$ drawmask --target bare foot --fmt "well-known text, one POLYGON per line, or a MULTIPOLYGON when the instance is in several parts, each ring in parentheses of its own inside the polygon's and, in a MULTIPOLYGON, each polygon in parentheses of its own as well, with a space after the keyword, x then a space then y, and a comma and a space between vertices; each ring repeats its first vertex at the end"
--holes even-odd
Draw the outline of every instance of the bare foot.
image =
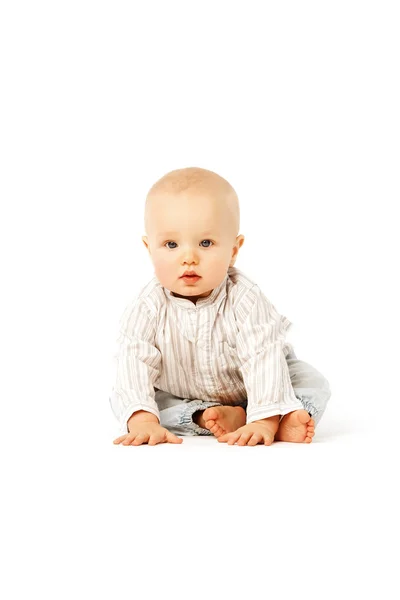
POLYGON ((199 412, 195 413, 194 418, 195 422, 202 427, 210 430, 217 438, 222 435, 235 431, 240 427, 246 424, 246 412, 242 407, 222 406, 215 406, 199 412))
POLYGON ((284 416, 280 422, 278 430, 275 436, 275 441, 298 442, 311 443, 313 437, 315 433, 314 428, 314 421, 307 411, 302 409, 300 410, 296 410, 284 416))

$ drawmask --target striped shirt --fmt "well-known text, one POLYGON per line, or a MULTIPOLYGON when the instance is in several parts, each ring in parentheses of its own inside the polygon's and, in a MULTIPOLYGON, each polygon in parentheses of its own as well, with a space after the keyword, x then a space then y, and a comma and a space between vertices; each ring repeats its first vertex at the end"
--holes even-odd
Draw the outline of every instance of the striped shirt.
POLYGON ((285 357, 294 350, 284 337, 292 322, 278 312, 256 284, 237 268, 230 267, 223 281, 208 297, 198 299, 196 304, 189 300, 175 296, 154 277, 139 293, 135 300, 126 307, 121 318, 117 352, 114 357, 116 366, 116 379, 110 400, 112 409, 123 428, 134 411, 145 410, 161 418, 155 399, 155 390, 163 390, 181 398, 218 402, 225 405, 235 405, 247 399, 247 423, 277 415, 283 415, 303 407, 294 394, 285 357))

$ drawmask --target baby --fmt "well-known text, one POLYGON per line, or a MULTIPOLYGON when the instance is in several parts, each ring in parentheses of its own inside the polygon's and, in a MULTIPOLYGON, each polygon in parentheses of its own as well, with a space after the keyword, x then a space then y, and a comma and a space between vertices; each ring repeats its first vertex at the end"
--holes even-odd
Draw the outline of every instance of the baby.
POLYGON ((239 204, 236 192, 226 180, 212 171, 193 167, 170 171, 153 185, 146 198, 144 243, 154 266, 155 276, 125 310, 121 319, 116 359, 117 375, 110 399, 112 410, 121 424, 120 437, 114 440, 114 444, 133 445, 183 442, 181 435, 214 435, 219 442, 252 446, 259 444, 271 445, 273 441, 310 443, 330 396, 329 383, 315 368, 297 358, 285 336, 291 322, 279 313, 256 284, 234 266, 245 237, 239 233, 239 204))

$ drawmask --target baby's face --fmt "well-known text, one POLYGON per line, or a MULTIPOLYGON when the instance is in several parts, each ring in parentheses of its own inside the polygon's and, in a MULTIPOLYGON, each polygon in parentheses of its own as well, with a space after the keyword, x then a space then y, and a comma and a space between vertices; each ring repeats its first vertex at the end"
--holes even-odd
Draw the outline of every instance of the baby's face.
POLYGON ((224 201, 220 201, 211 194, 192 190, 179 195, 164 192, 161 196, 153 197, 149 217, 149 227, 148 236, 141 238, 148 249, 155 269, 155 274, 161 285, 180 297, 189 299, 194 302, 199 298, 207 297, 225 278, 229 266, 233 266, 239 249, 244 241, 244 237, 236 235, 232 217, 224 201), (186 280, 181 277, 187 271, 195 271, 200 279, 186 280))

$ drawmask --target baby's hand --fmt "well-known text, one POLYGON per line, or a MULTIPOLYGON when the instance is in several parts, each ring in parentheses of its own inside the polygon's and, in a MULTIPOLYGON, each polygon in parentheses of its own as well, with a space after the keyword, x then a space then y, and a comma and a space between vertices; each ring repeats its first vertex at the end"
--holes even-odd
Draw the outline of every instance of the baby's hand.
POLYGON ((265 445, 271 445, 279 425, 279 417, 271 417, 271 418, 255 421, 239 428, 235 431, 228 433, 218 437, 218 442, 227 442, 229 446, 237 443, 241 446, 247 445, 252 446, 262 443, 265 445))
POLYGON ((114 444, 130 445, 136 446, 147 443, 150 445, 155 445, 159 443, 182 443, 183 439, 176 436, 156 422, 136 422, 131 424, 130 425, 130 432, 114 440, 114 444))

